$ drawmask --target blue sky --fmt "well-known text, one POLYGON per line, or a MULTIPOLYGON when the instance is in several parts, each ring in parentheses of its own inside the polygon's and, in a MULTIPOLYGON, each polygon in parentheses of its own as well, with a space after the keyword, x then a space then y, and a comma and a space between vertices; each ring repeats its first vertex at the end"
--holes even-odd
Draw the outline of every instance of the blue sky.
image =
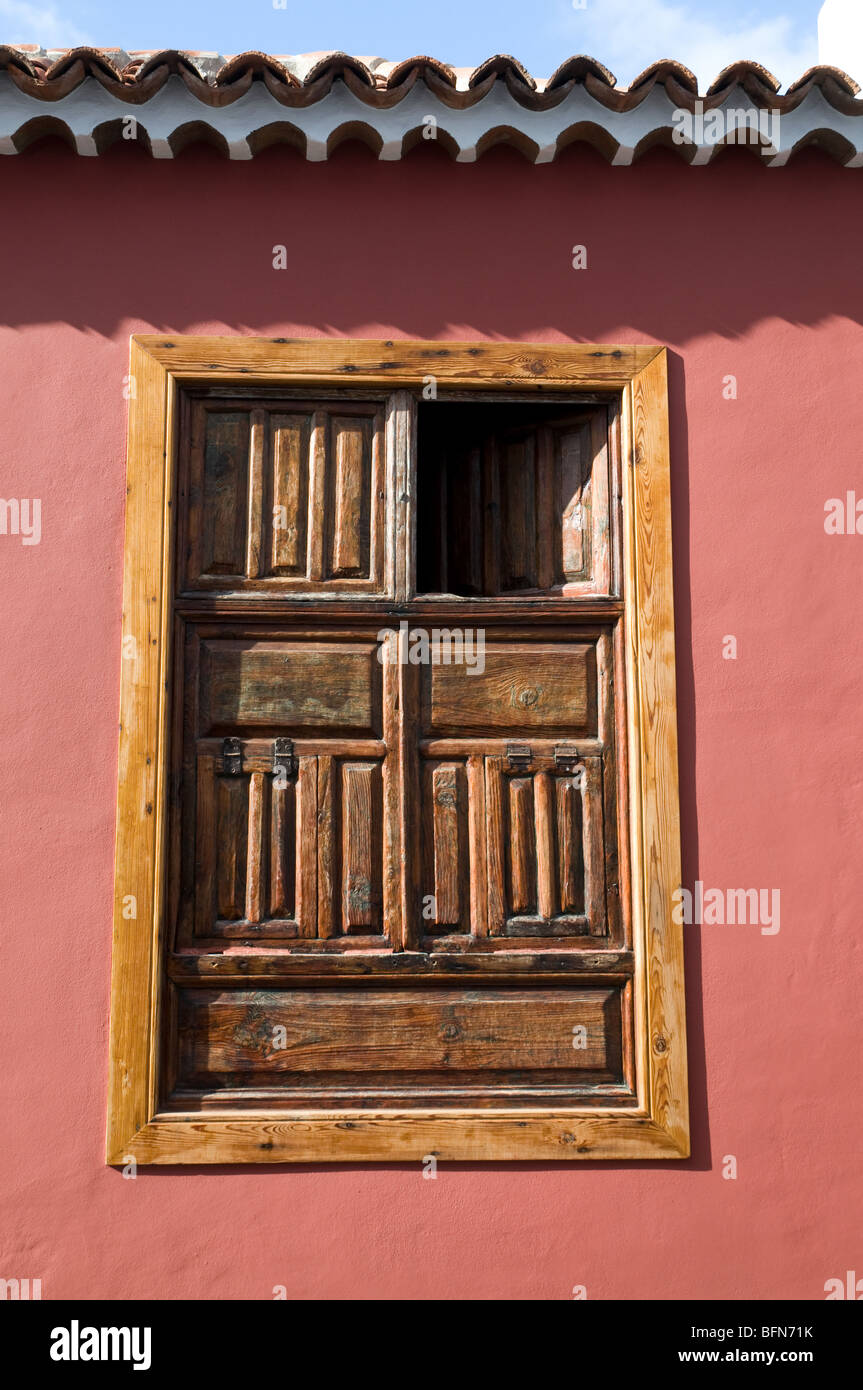
POLYGON ((673 57, 686 62, 706 84, 729 62, 741 57, 762 61, 787 85, 817 60, 817 16, 821 0, 642 0, 586 0, 585 8, 575 8, 571 0, 371 0, 286 0, 285 8, 275 8, 274 0, 138 0, 138 4, 112 0, 0 0, 0 41, 41 43, 45 48, 83 43, 128 49, 186 48, 229 53, 255 48, 278 54, 337 48, 358 54, 400 58, 424 52, 458 65, 475 65, 494 52, 512 52, 537 76, 548 76, 563 58, 577 51, 599 57, 625 84, 657 57, 673 57))

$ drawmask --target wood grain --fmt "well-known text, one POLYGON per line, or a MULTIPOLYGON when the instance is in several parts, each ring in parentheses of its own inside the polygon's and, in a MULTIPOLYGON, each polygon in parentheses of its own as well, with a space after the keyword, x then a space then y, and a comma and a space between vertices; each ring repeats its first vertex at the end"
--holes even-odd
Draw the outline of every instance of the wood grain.
MULTIPOLYGON (((108 1161, 213 1163, 371 1160, 428 1153, 464 1159, 671 1158, 688 1154, 681 932, 670 921, 671 892, 680 875, 666 373, 662 348, 190 338, 152 336, 132 341, 123 633, 137 636, 139 663, 122 662, 108 1161), (300 628, 299 611, 271 585, 292 581, 311 627, 356 631, 351 601, 384 615, 393 599, 430 618, 458 612, 501 624, 509 611, 528 627, 514 642, 560 647, 572 690, 574 641, 555 638, 556 624, 590 625, 616 654, 591 667, 574 722, 572 699, 539 654, 509 683, 509 714, 501 714, 500 671, 482 696, 454 680, 442 727, 430 728, 416 668, 401 668, 382 709, 375 680, 364 728, 343 715, 302 729, 302 700, 332 705, 334 685, 297 690, 290 712, 241 681, 208 711, 184 785, 194 800, 196 871, 255 927, 276 901, 295 910, 301 951, 244 953, 167 952, 163 913, 168 796, 167 739, 171 625, 204 617, 229 628, 243 615, 300 628), (506 1087, 475 1111, 458 1100, 441 1114, 416 1091, 410 1106, 339 1110, 338 1094, 288 1116, 253 1101, 231 1112, 242 1093, 226 1085, 217 1115, 184 1114, 181 1097, 166 1111, 156 1077, 180 1083, 173 1061, 159 1071, 158 1021, 169 980, 183 977, 203 1019, 202 987, 216 977, 236 1004, 257 974, 279 994, 290 976, 314 1013, 323 997, 336 1009, 341 975, 381 980, 381 1019, 364 1035, 359 993, 351 989, 331 1057, 366 1045, 404 1075, 410 1056, 447 1066, 494 1064, 495 1037, 506 1069, 523 1070, 525 1048, 544 1066, 550 1057, 540 1014, 498 1015, 486 986, 455 1020, 437 1013, 429 989, 447 967, 473 982, 503 976, 521 991, 525 980, 612 979, 623 1006, 614 1084, 507 1114, 506 1087), (590 425, 590 579, 565 585, 568 610, 535 593, 482 602, 414 601, 417 391, 429 373, 443 390, 510 389, 539 395, 615 392, 606 426, 590 425), (419 950, 416 883, 419 733, 439 735, 421 756, 444 758, 437 823, 444 911, 475 934, 441 935, 432 954, 419 950), (608 796, 614 831, 624 829, 619 888, 630 893, 633 956, 597 936, 535 945, 501 938, 509 894, 535 908, 536 918, 512 917, 515 930, 578 930, 578 879, 584 881, 586 917, 606 930, 605 880, 616 863, 601 819, 608 796), (384 428, 356 424, 357 411, 341 401, 296 411, 309 435, 279 443, 274 421, 293 412, 264 402, 239 408, 229 395, 256 387, 339 388, 391 392, 384 428), (241 775, 232 780, 217 771, 221 733, 252 733, 264 744, 281 727, 292 735, 300 711, 296 803, 277 798, 255 738, 246 741, 241 775), (589 775, 583 797, 562 794, 543 741, 557 734, 583 740, 589 775), (179 456, 186 501, 207 500, 179 521, 184 567, 201 589, 172 601, 174 460, 179 456), (396 951, 370 952, 363 881, 376 873, 396 951), (539 761, 513 793, 502 744, 515 731, 538 745, 539 761), (214 394, 188 411, 189 437, 177 455, 177 393, 186 384, 214 394), (396 1016, 415 1019, 416 1053, 386 1046, 396 1016), (305 529, 289 520, 283 549, 268 523, 280 489, 289 519, 304 512, 305 529), (398 1016, 396 978, 429 979, 398 1016), (332 418, 350 420, 341 450, 331 448, 332 418), (345 586, 335 607, 315 591, 329 581, 345 586), (223 849, 220 822, 230 826, 243 857, 223 849), (524 730, 549 689, 551 715, 524 730), (580 806, 583 865, 573 847, 580 806), (122 913, 129 892, 136 896, 137 918, 122 913), (617 488, 623 504, 618 557, 617 488), (275 856, 292 839, 297 853, 275 856)), ((541 433, 510 460, 533 454, 532 486, 514 462, 496 504, 497 543, 484 542, 483 584, 499 595, 502 572, 546 583, 556 551, 541 523, 549 487, 549 440, 541 433), (508 537, 500 546, 500 517, 506 513, 508 537)), ((472 515, 480 478, 486 506, 503 454, 499 447, 466 455, 475 461, 449 499, 464 497, 455 527, 465 587, 474 585, 480 553, 472 515)), ((163 1034, 169 1051, 183 1037, 166 1002, 163 1034)), ((308 1085, 315 1086, 314 1035, 309 1033, 308 1085)), ((217 915, 204 893, 199 925, 217 915)))

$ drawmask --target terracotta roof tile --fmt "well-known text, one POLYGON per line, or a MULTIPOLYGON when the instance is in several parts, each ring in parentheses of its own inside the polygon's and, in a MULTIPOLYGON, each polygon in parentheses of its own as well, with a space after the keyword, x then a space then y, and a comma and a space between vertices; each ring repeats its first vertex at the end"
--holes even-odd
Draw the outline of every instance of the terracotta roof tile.
POLYGON ((180 127, 206 128, 233 158, 247 158, 275 138, 296 145, 311 159, 323 159, 347 132, 365 139, 384 159, 396 159, 415 145, 424 121, 434 116, 444 146, 466 162, 504 139, 543 163, 575 139, 585 139, 616 163, 627 163, 655 143, 673 144, 690 162, 705 163, 719 145, 677 140, 677 114, 701 101, 712 112, 747 98, 758 111, 767 108, 781 122, 782 140, 771 148, 771 163, 782 164, 798 149, 813 143, 848 165, 863 167, 863 107, 856 82, 835 67, 815 66, 780 94, 778 80, 760 64, 743 60, 724 69, 701 96, 693 72, 668 58, 652 64, 626 88, 594 57, 571 56, 546 80, 535 78, 512 56, 498 53, 473 69, 458 69, 424 54, 399 61, 335 52, 275 55, 252 51, 226 57, 215 53, 171 50, 126 52, 119 48, 42 49, 35 45, 0 45, 0 86, 7 92, 0 120, 0 150, 12 154, 31 141, 37 102, 52 107, 52 127, 61 129, 81 153, 95 154, 110 143, 121 112, 110 108, 112 101, 134 113, 152 154, 165 158, 175 154, 180 127), (147 104, 169 84, 173 84, 150 111, 147 104), (81 89, 100 98, 79 101, 81 89))

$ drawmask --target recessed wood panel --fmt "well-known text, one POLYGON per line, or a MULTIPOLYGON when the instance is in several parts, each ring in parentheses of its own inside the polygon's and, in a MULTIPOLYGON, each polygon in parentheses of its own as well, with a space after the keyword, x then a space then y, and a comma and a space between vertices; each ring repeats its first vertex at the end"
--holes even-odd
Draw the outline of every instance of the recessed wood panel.
POLYGON ((327 578, 368 577, 370 572, 370 532, 369 523, 372 463, 372 422, 361 417, 333 415, 330 420, 329 479, 330 505, 328 509, 329 546, 327 578))
POLYGON ((492 936, 521 937, 601 936, 607 934, 605 843, 601 760, 594 756, 584 757, 573 772, 558 770, 550 758, 540 756, 528 770, 512 770, 504 757, 492 756, 486 760, 487 843, 489 930, 492 936))
POLYGON ((466 760, 429 761, 424 759, 422 764, 421 809, 421 834, 420 909, 423 933, 463 933, 471 931, 471 871, 483 866, 471 865, 469 793, 469 773, 466 760))
POLYGON ((194 899, 194 935, 199 938, 222 937, 251 940, 307 937, 316 935, 316 882, 314 873, 317 835, 317 759, 307 756, 299 757, 295 774, 288 780, 281 765, 262 757, 241 756, 241 771, 227 773, 222 759, 206 753, 197 758, 194 879, 185 889, 194 899))
POLYGON ((309 474, 311 419, 307 414, 274 414, 271 423, 272 434, 271 471, 272 504, 271 521, 268 531, 270 541, 268 573, 278 576, 305 576, 308 568, 309 474))
POLYGON ((382 791, 380 763, 345 760, 341 762, 341 802, 340 809, 341 831, 341 924, 343 934, 376 934, 382 932, 382 791))
POLYGON ((371 402, 298 401, 294 407, 226 401, 221 409, 204 401, 189 403, 191 427, 183 459, 187 500, 183 520, 185 588, 234 591, 382 593, 385 510, 385 426, 382 405, 371 402))
POLYGON ((249 463, 250 420, 248 412, 209 412, 206 418, 206 431, 203 449, 203 495, 201 505, 201 540, 200 563, 202 573, 209 575, 245 575, 247 506, 249 463))
POLYGON ((448 986, 428 988, 303 989, 218 991, 202 989, 180 991, 178 1023, 180 1042, 179 1083, 180 1089, 277 1088, 284 1097, 312 1089, 339 1092, 357 1090, 371 1096, 388 1091, 413 1104, 432 1088, 472 1086, 484 1094, 486 1104, 495 1104, 498 1088, 533 1088, 622 1083, 621 1001, 619 988, 597 986, 471 989, 448 986))
POLYGON ((213 639, 201 643, 199 727, 200 735, 244 729, 271 728, 299 734, 327 730, 373 734, 381 728, 381 672, 377 645, 369 642, 262 642, 213 639))
POLYGON ((434 734, 523 734, 531 732, 548 735, 576 733, 588 736, 596 732, 597 723, 595 646, 587 643, 491 644, 486 633, 484 670, 466 664, 430 665, 423 669, 424 699, 424 729, 434 734))
POLYGON ((383 796, 383 760, 301 754, 290 772, 276 755, 265 756, 257 742, 239 742, 239 771, 226 770, 224 758, 203 752, 197 759, 197 774, 194 878, 186 877, 186 893, 194 898, 194 933, 197 938, 224 937, 257 941, 268 938, 329 939, 352 936, 382 937, 384 857, 383 796))

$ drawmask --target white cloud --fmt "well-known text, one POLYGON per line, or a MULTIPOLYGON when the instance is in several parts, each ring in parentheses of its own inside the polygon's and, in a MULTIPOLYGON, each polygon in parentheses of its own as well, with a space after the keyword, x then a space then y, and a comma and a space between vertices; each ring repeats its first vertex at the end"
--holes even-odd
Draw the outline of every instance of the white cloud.
POLYGON ((44 48, 56 48, 71 47, 92 42, 77 25, 60 15, 52 4, 34 4, 24 0, 0 0, 0 42, 15 44, 38 44, 44 48))
POLYGON ((697 15, 691 2, 673 3, 669 0, 587 0, 586 9, 574 9, 569 0, 560 0, 560 25, 571 51, 590 54, 612 69, 623 86, 658 58, 674 58, 694 70, 703 91, 725 66, 739 59, 755 60, 765 66, 786 86, 817 62, 817 34, 814 14, 810 33, 798 30, 790 17, 782 15, 769 19, 734 18, 720 0, 697 15))

